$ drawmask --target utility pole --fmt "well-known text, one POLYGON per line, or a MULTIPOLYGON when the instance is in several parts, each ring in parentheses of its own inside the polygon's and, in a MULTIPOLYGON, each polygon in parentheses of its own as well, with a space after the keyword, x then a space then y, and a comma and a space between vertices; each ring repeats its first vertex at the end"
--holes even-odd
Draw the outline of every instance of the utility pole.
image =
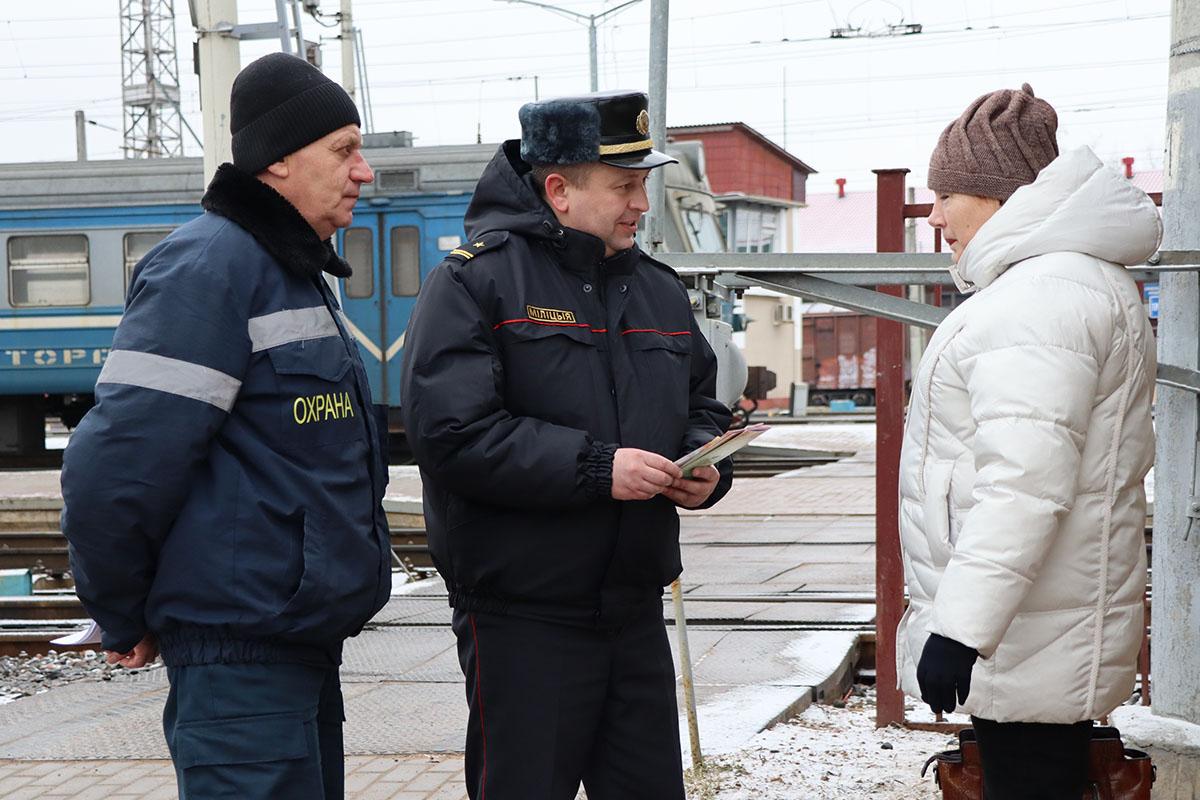
POLYGON ((204 179, 206 186, 220 164, 232 160, 230 121, 230 95, 233 82, 240 68, 239 40, 227 34, 237 26, 237 0, 190 0, 193 25, 197 33, 204 148, 204 179))
POLYGON ((783 68, 782 93, 783 132, 782 139, 783 148, 786 150, 788 146, 788 121, 787 98, 787 68, 785 64, 783 68))
POLYGON ((356 65, 355 54, 355 39, 352 20, 352 0, 341 0, 340 7, 340 27, 342 86, 357 105, 355 74, 356 65))
POLYGON ((502 0, 503 2, 525 4, 551 11, 588 24, 589 42, 590 91, 595 93, 598 89, 597 23, 641 1, 642 0, 631 0, 609 9, 599 14, 589 15, 580 13, 564 8, 531 0, 502 0))
MULTIPOLYGON (((1152 704, 1154 714, 1200 725, 1200 607, 1191 601, 1200 582, 1200 517, 1198 478, 1198 395, 1159 384, 1156 411, 1157 450, 1154 519, 1152 632, 1153 636, 1153 681, 1152 704)), ((1164 252, 1185 251, 1191 264, 1200 250, 1200 228, 1194 223, 1200 211, 1200 89, 1195 87, 1200 71, 1200 7, 1189 0, 1174 0, 1170 57, 1165 181, 1163 197, 1164 252)), ((1195 371, 1199 367, 1197 343, 1200 339, 1200 276, 1194 271, 1160 273, 1159 363, 1195 371)))
POLYGON ((85 112, 77 109, 74 113, 76 134, 77 156, 77 161, 87 161, 86 122, 85 112))
MULTIPOLYGON (((649 94, 650 136, 656 148, 666 150, 666 97, 667 93, 669 0, 651 0, 651 34, 649 54, 649 94)), ((664 223, 666 208, 664 167, 651 171, 648 183, 649 209, 646 219, 646 241, 648 252, 655 253, 663 250, 664 238, 664 223)))

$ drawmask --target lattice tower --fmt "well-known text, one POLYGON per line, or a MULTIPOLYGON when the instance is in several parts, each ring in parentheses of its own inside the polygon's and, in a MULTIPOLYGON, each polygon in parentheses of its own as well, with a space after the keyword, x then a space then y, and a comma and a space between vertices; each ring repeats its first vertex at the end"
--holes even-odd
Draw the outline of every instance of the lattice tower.
POLYGON ((176 47, 174 0, 120 0, 122 57, 122 91, 124 114, 124 150, 126 158, 151 158, 183 156, 178 63, 176 47))

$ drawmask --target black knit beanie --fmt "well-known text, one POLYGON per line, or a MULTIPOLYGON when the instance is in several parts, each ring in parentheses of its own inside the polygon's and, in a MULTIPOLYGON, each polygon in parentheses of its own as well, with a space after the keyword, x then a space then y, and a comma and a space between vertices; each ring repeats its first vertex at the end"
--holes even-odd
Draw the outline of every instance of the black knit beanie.
POLYGON ((361 124, 356 106, 344 89, 302 58, 283 53, 273 53, 256 60, 244 68, 234 80, 231 96, 231 125, 233 164, 249 174, 256 174, 271 164, 334 131, 349 124, 361 124))

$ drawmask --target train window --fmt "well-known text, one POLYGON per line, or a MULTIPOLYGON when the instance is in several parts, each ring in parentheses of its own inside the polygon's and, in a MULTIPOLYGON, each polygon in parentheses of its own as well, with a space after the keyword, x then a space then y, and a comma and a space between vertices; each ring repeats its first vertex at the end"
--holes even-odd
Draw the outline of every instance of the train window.
POLYGON ((371 297, 374 293, 374 246, 372 229, 364 227, 348 228, 344 235, 343 249, 345 258, 352 268, 353 274, 345 280, 345 291, 348 298, 357 299, 371 297))
POLYGON ((420 235, 417 226, 392 227, 391 240, 392 293, 396 297, 409 297, 416 296, 420 287, 420 235))
POLYGON ((123 238, 125 284, 127 289, 131 281, 134 268, 149 251, 169 234, 170 230, 158 230, 126 233, 123 238))
POLYGON ((73 234, 66 235, 12 236, 7 241, 7 258, 10 298, 13 306, 84 306, 90 304, 89 250, 87 236, 73 234))

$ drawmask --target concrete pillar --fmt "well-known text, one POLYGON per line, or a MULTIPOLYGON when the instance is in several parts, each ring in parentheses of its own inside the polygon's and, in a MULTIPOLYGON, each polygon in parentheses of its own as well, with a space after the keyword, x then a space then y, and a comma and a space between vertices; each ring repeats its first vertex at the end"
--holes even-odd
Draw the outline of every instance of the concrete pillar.
POLYGON ((193 19, 197 27, 200 74, 201 104, 203 119, 204 161, 204 179, 207 186, 219 164, 232 160, 229 106, 232 83, 240 69, 240 55, 238 41, 220 33, 218 29, 228 29, 237 24, 237 0, 192 0, 193 19))
POLYGON ((340 24, 342 85, 353 101, 357 104, 355 73, 355 45, 352 15, 352 0, 341 0, 340 11, 340 24))
MULTIPOLYGON (((651 30, 649 68, 649 87, 648 98, 650 121, 649 133, 656 149, 666 152, 666 101, 667 93, 669 0, 651 0, 651 30)), ((649 211, 646 217, 646 250, 651 253, 661 252, 664 248, 666 219, 665 167, 652 170, 648 181, 649 211)))
MULTIPOLYGON (((1153 710, 1157 714, 1200 724, 1200 528, 1198 519, 1189 534, 1188 500, 1196 494, 1197 394, 1159 386, 1156 411, 1157 449, 1153 567, 1154 592, 1153 617, 1153 710)), ((1167 157, 1163 201, 1164 250, 1200 250, 1200 127, 1200 51, 1193 43, 1200 35, 1200 6, 1190 0, 1174 0, 1168 112, 1167 157)), ((1159 330, 1159 362, 1197 370, 1200 335, 1200 288, 1196 272, 1162 273, 1159 330)))
MULTIPOLYGON (((1189 800, 1200 797, 1200 612, 1200 521, 1188 516, 1192 497, 1197 495, 1197 394, 1160 385, 1157 392, 1152 615, 1152 708, 1122 707, 1113 714, 1113 722, 1120 728, 1128 744, 1149 751, 1159 771, 1154 791, 1155 800, 1189 800)), ((1167 119, 1167 156, 1163 200, 1164 250, 1200 251, 1200 133, 1200 52, 1195 43, 1200 37, 1200 6, 1192 0, 1174 0, 1167 119)), ((1200 335, 1200 285, 1196 272, 1162 273, 1158 353, 1160 363, 1197 370, 1200 335)))

